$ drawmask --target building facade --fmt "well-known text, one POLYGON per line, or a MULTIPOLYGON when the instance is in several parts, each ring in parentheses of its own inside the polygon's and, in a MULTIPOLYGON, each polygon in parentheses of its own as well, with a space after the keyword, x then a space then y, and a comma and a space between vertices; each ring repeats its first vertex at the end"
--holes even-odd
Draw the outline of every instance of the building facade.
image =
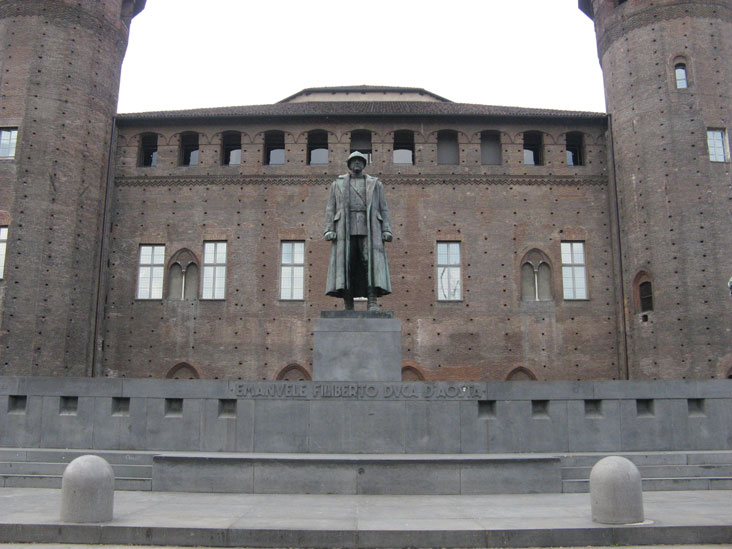
POLYGON ((595 21, 609 114, 457 104, 423 89, 365 86, 307 89, 271 105, 114 115, 120 66, 130 19, 144 7, 144 1, 38 2, 49 10, 21 14, 25 2, 0 1, 3 64, 18 82, 2 73, 2 94, 16 86, 14 111, 1 121, 0 161, 0 243, 4 265, 0 291, 2 315, 1 373, 262 380, 309 379, 312 371, 312 322, 323 311, 344 306, 324 293, 330 243, 323 240, 324 212, 331 180, 346 171, 345 160, 355 149, 371 157, 366 171, 384 182, 395 236, 387 248, 394 292, 379 303, 402 321, 404 380, 571 380, 716 378, 732 376, 726 284, 732 270, 727 254, 730 190, 728 130, 730 117, 729 66, 732 2, 582 0, 579 7, 595 21), (65 71, 69 45, 79 43, 97 64, 83 64, 88 74, 65 71), (108 47, 96 40, 94 23, 117 29, 108 47), (50 74, 34 95, 35 64, 47 62, 50 74), (38 34, 45 37, 14 51, 19 31, 38 34), (85 35, 73 18, 87 21, 85 35))

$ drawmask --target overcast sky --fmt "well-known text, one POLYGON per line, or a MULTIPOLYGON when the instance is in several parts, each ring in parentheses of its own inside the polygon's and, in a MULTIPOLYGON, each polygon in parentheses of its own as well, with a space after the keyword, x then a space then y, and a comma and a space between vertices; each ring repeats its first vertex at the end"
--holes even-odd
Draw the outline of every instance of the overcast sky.
POLYGON ((338 0, 147 0, 147 8, 133 20, 128 49, 123 68, 118 111, 128 112, 274 103, 304 88, 358 84, 421 87, 456 102, 593 111, 606 110, 592 21, 578 9, 576 0, 371 0, 363 2, 338 0))

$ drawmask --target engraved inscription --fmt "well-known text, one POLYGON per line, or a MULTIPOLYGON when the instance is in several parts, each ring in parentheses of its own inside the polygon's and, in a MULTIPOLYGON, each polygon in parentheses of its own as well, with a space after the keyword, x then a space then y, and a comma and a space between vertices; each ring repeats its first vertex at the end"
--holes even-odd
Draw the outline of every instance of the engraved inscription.
POLYGON ((231 384, 231 392, 242 398, 283 399, 338 399, 371 400, 478 400, 486 399, 486 389, 482 384, 466 383, 368 383, 346 382, 295 382, 291 383, 275 382, 240 382, 231 384))

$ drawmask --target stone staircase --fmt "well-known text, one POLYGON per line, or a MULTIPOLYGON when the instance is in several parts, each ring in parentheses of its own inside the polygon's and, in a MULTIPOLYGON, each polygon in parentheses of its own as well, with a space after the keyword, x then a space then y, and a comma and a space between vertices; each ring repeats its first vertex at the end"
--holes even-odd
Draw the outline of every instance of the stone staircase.
MULTIPOLYGON (((629 459, 638 467, 641 474, 644 491, 693 490, 732 490, 732 451, 691 451, 687 452, 638 452, 617 454, 629 459)), ((589 492, 589 476, 593 465, 606 454, 593 453, 561 456, 562 492, 567 493, 589 492)))
POLYGON ((148 491, 152 489, 152 464, 154 452, 97 451, 83 450, 52 449, 0 448, 0 487, 55 488, 60 488, 63 472, 68 463, 80 455, 93 454, 102 457, 112 466, 115 474, 115 486, 116 490, 148 491))

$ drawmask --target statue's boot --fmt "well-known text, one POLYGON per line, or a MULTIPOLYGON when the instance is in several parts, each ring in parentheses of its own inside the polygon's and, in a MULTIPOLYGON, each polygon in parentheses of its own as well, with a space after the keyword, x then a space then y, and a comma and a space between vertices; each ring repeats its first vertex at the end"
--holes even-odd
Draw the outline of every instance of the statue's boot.
POLYGON ((373 290, 369 289, 367 297, 368 311, 379 311, 380 309, 377 303, 377 299, 376 294, 373 290))

